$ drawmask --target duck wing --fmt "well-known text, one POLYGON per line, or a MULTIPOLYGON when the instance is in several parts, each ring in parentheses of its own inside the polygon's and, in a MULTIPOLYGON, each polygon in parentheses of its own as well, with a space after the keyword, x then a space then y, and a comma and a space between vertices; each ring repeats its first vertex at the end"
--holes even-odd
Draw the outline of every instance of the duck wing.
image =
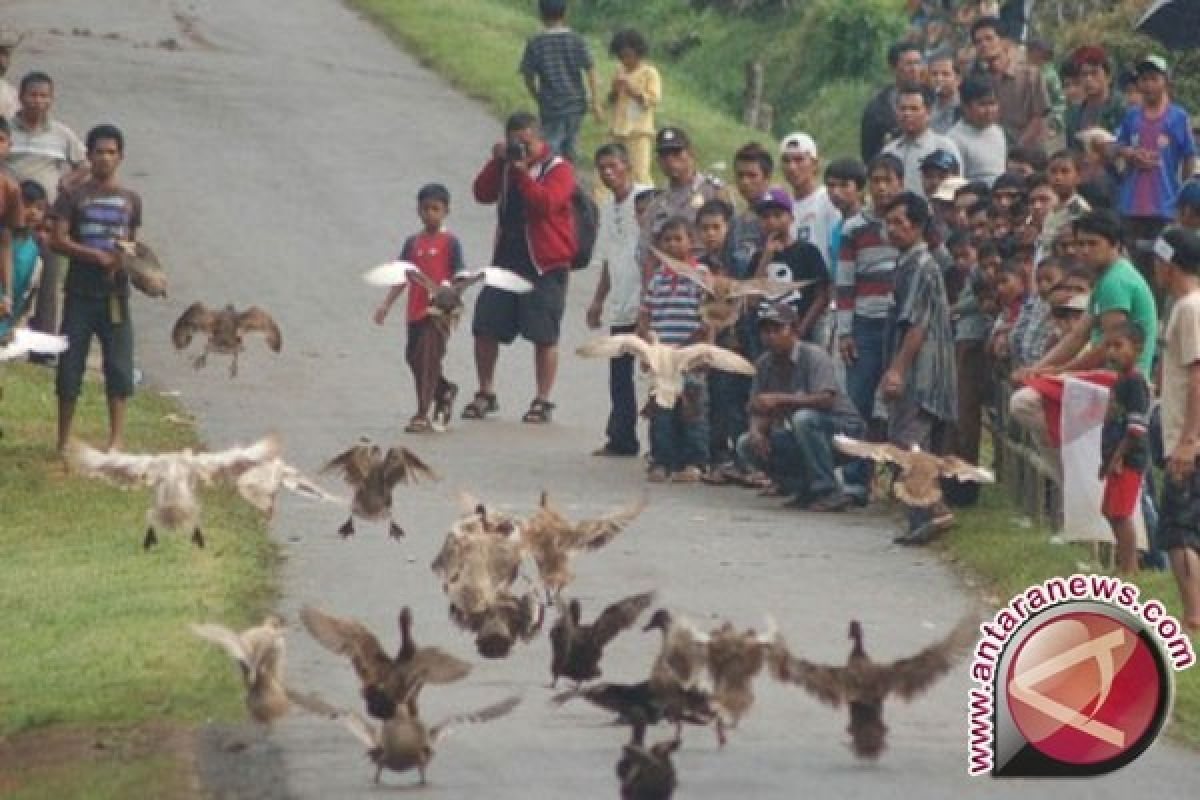
POLYGON ((171 334, 171 339, 176 349, 184 349, 189 345, 195 333, 200 332, 211 334, 217 317, 216 313, 211 311, 200 302, 195 302, 187 308, 175 322, 171 334))
POLYGON ((636 501, 598 518, 582 520, 565 530, 560 540, 562 546, 569 549, 583 548, 591 550, 597 549, 607 544, 628 526, 647 507, 648 498, 644 493, 636 501))
POLYGON ((791 683, 801 687, 821 702, 834 708, 839 708, 844 702, 849 675, 846 667, 838 667, 816 664, 793 655, 782 637, 777 637, 768 652, 768 666, 773 676, 779 681, 791 683))
POLYGON ((128 273, 131 283, 140 291, 151 297, 160 298, 167 295, 167 276, 157 255, 148 245, 139 241, 123 241, 118 243, 118 248, 121 255, 121 268, 128 273))
POLYGON ((577 355, 584 357, 597 358, 614 358, 624 355, 632 355, 645 364, 651 364, 653 356, 653 347, 640 337, 634 334, 619 334, 612 336, 599 337, 579 347, 576 351, 577 355))
POLYGON ((592 625, 592 633, 595 643, 602 648, 620 633, 634 624, 639 616, 654 602, 656 592, 649 591, 643 593, 632 595, 608 606, 596 619, 592 625))
POLYGON ((779 297, 807 287, 816 282, 812 280, 796 281, 780 281, 767 278, 753 278, 731 282, 729 297, 766 297, 770 298, 779 297))
POLYGON ((67 350, 68 346, 67 337, 60 335, 43 333, 26 328, 16 328, 9 331, 7 342, 0 341, 0 362, 12 360, 26 355, 30 352, 44 354, 58 354, 67 350))
POLYGON ((940 483, 941 461, 939 457, 917 451, 906 453, 909 462, 902 466, 902 473, 899 481, 894 482, 894 491, 897 498, 907 505, 918 507, 928 507, 938 502, 943 496, 940 483))
POLYGON ((272 435, 265 437, 246 447, 234 447, 221 451, 193 454, 191 464, 198 472, 202 480, 209 482, 219 479, 235 479, 248 471, 269 461, 277 456, 280 446, 278 438, 272 435))
POLYGON ((956 456, 951 455, 942 457, 941 462, 941 475, 961 481, 969 481, 981 483, 995 483, 995 476, 992 471, 972 464, 956 456))
POLYGON ((73 470, 89 476, 105 478, 119 485, 128 487, 141 485, 150 486, 155 482, 154 467, 169 455, 133 454, 100 451, 78 441, 71 441, 67 451, 67 459, 73 470))
POLYGON ((440 480, 440 476, 414 453, 406 448, 399 446, 389 448, 384 458, 382 468, 386 482, 390 487, 398 483, 416 483, 422 478, 435 481, 440 480))
POLYGON ((409 667, 424 683, 437 684, 449 684, 465 678, 472 671, 472 665, 437 647, 427 646, 419 648, 409 663, 409 667))
POLYGON ((710 638, 689 622, 679 617, 673 617, 667 633, 663 638, 662 647, 652 667, 650 683, 657 687, 667 687, 694 688, 707 662, 707 645, 710 638))
POLYGON ((482 268, 459 273, 454 276, 454 284, 460 291, 482 280, 484 285, 517 294, 525 294, 533 291, 534 287, 533 283, 509 269, 495 266, 487 266, 482 268))
POLYGON ((236 489, 243 498, 263 512, 269 512, 275 497, 281 487, 312 500, 347 505, 346 499, 328 492, 291 465, 277 457, 243 473, 236 480, 236 489))
POLYGON ((340 709, 334 709, 335 713, 331 716, 342 724, 344 728, 348 731, 368 749, 374 749, 381 746, 378 730, 358 712, 340 709))
POLYGON ((742 356, 725 348, 708 344, 694 344, 679 348, 674 355, 681 371, 685 371, 701 367, 706 367, 726 372, 749 375, 755 375, 755 366, 742 356))
POLYGON ((840 452, 853 457, 885 463, 890 463, 907 466, 910 460, 910 454, 888 443, 874 443, 856 439, 840 434, 835 434, 832 440, 834 445, 840 452))
POLYGON ((348 712, 331 705, 317 694, 312 692, 303 692, 289 687, 285 687, 286 696, 291 703, 311 713, 333 720, 339 720, 348 712))
POLYGON ((651 253, 672 272, 691 281, 710 294, 714 292, 714 277, 709 270, 695 266, 684 261, 677 259, 654 247, 650 247, 651 253))
POLYGON ((359 444, 348 449, 333 458, 322 468, 321 472, 335 471, 341 474, 346 483, 356 487, 364 484, 373 466, 372 447, 367 444, 359 444))
POLYGON ((213 623, 198 624, 194 623, 189 625, 189 629, 197 636, 222 647, 231 658, 241 666, 244 679, 248 682, 257 671, 258 665, 252 661, 251 655, 241 637, 238 633, 224 626, 213 623))
POLYGON ((414 273, 420 273, 419 268, 413 263, 403 260, 397 260, 383 264, 368 271, 362 275, 362 279, 369 285, 387 288, 400 285, 406 285, 414 273))
POLYGON ((255 305, 237 315, 237 326, 239 331, 245 333, 254 332, 263 333, 270 349, 274 352, 280 352, 282 345, 282 338, 280 329, 272 316, 255 305))
POLYGON ((305 605, 300 612, 300 618, 304 626, 317 642, 332 652, 350 659, 361 681, 365 684, 374 684, 383 679, 393 662, 383 649, 378 639, 366 626, 354 619, 338 617, 305 605))
POLYGON ((435 744, 442 738, 449 735, 455 727, 467 724, 477 724, 487 722, 504 716, 512 712, 522 701, 521 696, 513 695, 498 702, 470 712, 456 714, 445 718, 430 728, 430 738, 435 744))
POLYGON ((961 619, 945 638, 929 646, 913 656, 877 667, 886 692, 893 693, 908 701, 926 690, 962 658, 979 639, 978 621, 974 615, 968 614, 961 619))

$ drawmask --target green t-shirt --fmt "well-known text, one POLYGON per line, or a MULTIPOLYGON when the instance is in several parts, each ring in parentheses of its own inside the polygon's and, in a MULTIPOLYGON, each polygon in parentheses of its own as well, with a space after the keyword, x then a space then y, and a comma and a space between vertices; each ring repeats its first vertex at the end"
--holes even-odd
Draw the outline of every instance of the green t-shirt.
POLYGON ((1138 270, 1128 260, 1121 258, 1109 267, 1096 283, 1090 296, 1088 311, 1093 325, 1091 339, 1093 345, 1099 344, 1102 336, 1101 317, 1109 311, 1123 311, 1131 320, 1139 322, 1145 335, 1145 343, 1138 361, 1138 368, 1143 374, 1150 375, 1155 352, 1158 329, 1156 305, 1152 291, 1138 270))

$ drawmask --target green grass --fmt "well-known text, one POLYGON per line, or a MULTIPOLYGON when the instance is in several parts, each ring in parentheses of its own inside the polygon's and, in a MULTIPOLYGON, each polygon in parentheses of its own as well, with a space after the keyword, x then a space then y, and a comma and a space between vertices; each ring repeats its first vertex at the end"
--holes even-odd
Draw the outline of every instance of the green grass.
MULTIPOLYGON (((255 512, 227 491, 206 494, 204 519, 208 549, 198 550, 184 537, 164 533, 156 550, 143 553, 141 543, 150 496, 146 490, 123 491, 102 482, 66 475, 53 452, 55 416, 52 372, 21 364, 3 372, 4 397, 0 404, 0 506, 5 518, 0 530, 0 638, 3 667, 0 671, 0 736, 38 732, 53 726, 130 726, 149 721, 195 723, 212 717, 241 718, 236 671, 224 655, 187 632, 186 622, 209 619, 238 626, 259 616, 274 597, 272 574, 277 554, 255 512)), ((129 451, 172 449, 196 443, 193 431, 163 418, 178 407, 147 388, 129 404, 129 451)), ((76 434, 86 442, 104 442, 108 423, 100 387, 90 383, 79 405, 76 434)))
MULTIPOLYGON (((995 604, 1002 604, 1027 587, 1054 576, 1067 576, 1079 572, 1105 572, 1104 568, 1096 564, 1090 547, 1079 544, 1051 544, 1049 531, 1033 527, 1024 527, 1002 488, 988 486, 978 507, 958 512, 958 526, 946 540, 949 556, 968 572, 986 581, 985 595, 995 604)), ((1176 675, 1176 696, 1173 722, 1169 731, 1176 739, 1200 749, 1200 668, 1194 667, 1176 675)), ((1135 580, 1142 598, 1156 598, 1164 603, 1177 620, 1183 618, 1177 586, 1170 572, 1143 572, 1135 580)), ((1193 647, 1200 647, 1200 640, 1193 636, 1193 647)))
POLYGON ((86 798, 90 800, 125 800, 129 798, 150 796, 147 787, 153 787, 153 796, 160 798, 190 797, 191 793, 186 775, 177 761, 167 757, 151 757, 134 761, 113 761, 76 763, 51 771, 39 770, 25 771, 19 769, 11 776, 14 788, 4 793, 5 800, 62 800, 66 798, 86 798))

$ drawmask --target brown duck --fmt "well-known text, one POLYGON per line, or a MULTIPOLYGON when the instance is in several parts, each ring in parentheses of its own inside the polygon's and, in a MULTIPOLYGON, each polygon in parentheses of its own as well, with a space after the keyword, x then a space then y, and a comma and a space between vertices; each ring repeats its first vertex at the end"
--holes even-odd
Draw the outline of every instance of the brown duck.
POLYGON ((257 307, 251 307, 239 313, 231 304, 219 311, 210 310, 201 303, 197 301, 187 308, 174 325, 171 336, 177 350, 187 349, 195 333, 204 333, 208 337, 202 353, 193 360, 193 366, 198 369, 205 365, 208 353, 232 354, 230 377, 236 376, 239 355, 244 349, 244 335, 251 333, 262 333, 270 349, 277 354, 282 348, 282 339, 279 327, 270 315, 257 307))
POLYGON ((616 766, 616 772, 620 786, 620 797, 624 800, 668 800, 673 796, 677 783, 676 771, 671 758, 672 754, 679 749, 682 740, 677 736, 646 748, 645 741, 646 719, 638 712, 631 723, 631 740, 622 748, 622 754, 616 766))
POLYGON ((661 648, 652 666, 649 681, 650 687, 664 703, 664 715, 680 729, 684 722, 713 723, 719 746, 724 746, 726 739, 724 722, 713 701, 711 687, 705 679, 708 657, 709 636, 696 628, 692 623, 671 613, 665 609, 660 609, 652 615, 643 631, 658 629, 662 632, 661 648))
POLYGON ((754 703, 753 683, 764 667, 770 646, 775 642, 777 634, 773 620, 768 619, 766 632, 761 634, 752 629, 737 631, 731 623, 726 622, 720 627, 710 632, 706 650, 707 667, 713 682, 713 701, 727 719, 729 726, 735 728, 754 703))
POLYGON ((836 448, 847 455, 897 465, 899 469, 899 475, 893 483, 893 491, 898 499, 907 506, 928 507, 937 504, 943 497, 940 481, 942 477, 953 478, 960 481, 991 483, 996 479, 990 470, 973 465, 955 456, 938 456, 922 451, 914 445, 911 450, 904 450, 893 445, 867 442, 837 434, 832 438, 836 448))
POLYGON ((405 535, 403 529, 392 519, 393 491, 398 483, 414 483, 423 478, 437 481, 440 477, 407 447, 391 446, 385 453, 380 446, 365 440, 331 459, 322 471, 337 471, 354 490, 350 515, 337 532, 345 538, 355 534, 353 522, 354 516, 370 521, 388 519, 390 537, 398 539, 405 535))
POLYGON ((463 629, 476 634, 475 645, 478 653, 484 658, 499 659, 507 657, 517 640, 529 643, 540 631, 545 617, 545 607, 537 591, 532 589, 519 594, 506 588, 498 591, 491 597, 486 605, 474 611, 468 611, 452 602, 450 608, 451 619, 463 629))
POLYGON ((963 618, 944 639, 931 645, 915 655, 886 664, 876 664, 864 651, 862 625, 856 620, 850 622, 848 634, 854 645, 844 667, 818 665, 792 655, 782 637, 777 637, 768 659, 771 671, 777 679, 798 685, 822 702, 836 709, 848 704, 850 716, 847 732, 851 735, 853 752, 860 758, 877 759, 885 749, 887 728, 883 720, 884 701, 891 694, 908 701, 925 691, 952 667, 970 648, 978 638, 978 621, 971 615, 963 618))
POLYGON ((306 605, 300 612, 301 622, 317 642, 332 652, 349 658, 362 684, 362 693, 369 715, 382 719, 389 719, 399 706, 407 703, 411 714, 416 715, 416 698, 424 683, 445 684, 460 680, 470 673, 471 665, 436 647, 417 647, 411 634, 412 614, 408 607, 403 608, 399 616, 401 643, 395 658, 387 656, 377 637, 361 623, 354 619, 337 617, 306 605))
POLYGON ((655 592, 651 591, 630 596, 610 605, 590 624, 581 623, 581 603, 576 597, 564 604, 560 596, 558 603, 559 617, 549 632, 552 649, 552 689, 561 676, 575 681, 577 686, 601 676, 600 663, 604 649, 618 634, 632 626, 638 618, 654 601, 655 592))

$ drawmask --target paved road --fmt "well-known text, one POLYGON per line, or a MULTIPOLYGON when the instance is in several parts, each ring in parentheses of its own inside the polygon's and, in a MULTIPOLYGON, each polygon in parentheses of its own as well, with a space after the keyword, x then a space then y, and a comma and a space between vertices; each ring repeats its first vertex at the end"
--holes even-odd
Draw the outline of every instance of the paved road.
MULTIPOLYGON (((6 21, 35 31, 13 69, 45 67, 59 80, 60 113, 81 132, 101 119, 115 121, 129 132, 126 177, 146 197, 146 235, 170 261, 171 299, 136 303, 140 361, 155 387, 179 391, 213 445, 248 439, 274 427, 285 436, 291 460, 310 469, 361 435, 392 440, 411 408, 410 383, 402 362, 400 318, 381 331, 367 320, 378 295, 357 281, 357 272, 387 258, 415 223, 413 194, 424 181, 442 179, 456 196, 451 220, 474 263, 486 258, 492 217, 469 200, 469 182, 498 127, 481 108, 459 96, 335 0, 105 0, 28 0, 3 4, 6 21), (276 314, 284 329, 285 351, 275 358, 252 344, 239 379, 227 381, 220 358, 198 373, 170 349, 166 330, 185 304, 258 303, 276 314), (155 45, 171 37, 179 49, 155 45)), ((620 594, 656 586, 667 604, 702 620, 716 611, 746 625, 773 611, 790 640, 818 659, 844 659, 846 619, 863 619, 872 655, 891 659, 921 646, 951 625, 968 601, 959 582, 934 557, 891 547, 892 523, 882 516, 809 516, 785 512, 741 490, 664 486, 651 489, 652 506, 625 537, 581 565, 577 590, 589 609, 620 594)), ((443 484, 401 492, 408 539, 398 545, 367 525, 353 542, 337 540, 338 511, 285 499, 274 529, 285 555, 282 610, 291 617, 305 601, 366 620, 392 642, 395 613, 402 602, 415 608, 419 640, 470 655, 470 640, 447 624, 441 595, 427 567, 455 513, 450 490, 466 487, 497 503, 528 510, 545 486, 573 513, 591 513, 625 501, 645 488, 639 463, 602 463, 585 455, 598 441, 606 398, 604 365, 564 358, 555 425, 533 430, 516 420, 531 397, 531 352, 520 345, 503 353, 499 419, 457 427, 446 436, 405 440, 449 476, 443 484)), ((794 691, 762 681, 758 706, 722 753, 705 733, 692 733, 679 760, 684 798, 1013 796, 1016 788, 964 777, 966 670, 958 670, 918 704, 891 709, 891 750, 877 766, 855 764, 842 743, 842 718, 794 691)), ((624 733, 585 707, 547 708, 548 646, 544 637, 500 663, 481 663, 467 683, 424 695, 431 717, 524 691, 527 700, 512 718, 457 734, 432 766, 430 796, 508 798, 612 797, 614 764, 624 733)), ((201 770, 217 795, 232 797, 371 798, 370 770, 356 744, 337 727, 296 716, 236 754, 220 748, 245 732, 214 731, 201 770)), ((1196 755, 1161 745, 1130 768, 1101 782, 1021 786, 1021 795, 1052 797, 1180 797, 1196 776, 1196 755)), ((296 629, 290 641, 290 670, 295 682, 346 704, 356 699, 350 670, 296 629)), ((657 640, 633 632, 617 641, 605 666, 608 678, 632 680, 644 675, 657 640)), ((566 324, 568 349, 583 339, 582 308, 596 274, 574 278, 566 324)), ((464 330, 450 344, 449 374, 471 390, 470 341, 464 330)))

